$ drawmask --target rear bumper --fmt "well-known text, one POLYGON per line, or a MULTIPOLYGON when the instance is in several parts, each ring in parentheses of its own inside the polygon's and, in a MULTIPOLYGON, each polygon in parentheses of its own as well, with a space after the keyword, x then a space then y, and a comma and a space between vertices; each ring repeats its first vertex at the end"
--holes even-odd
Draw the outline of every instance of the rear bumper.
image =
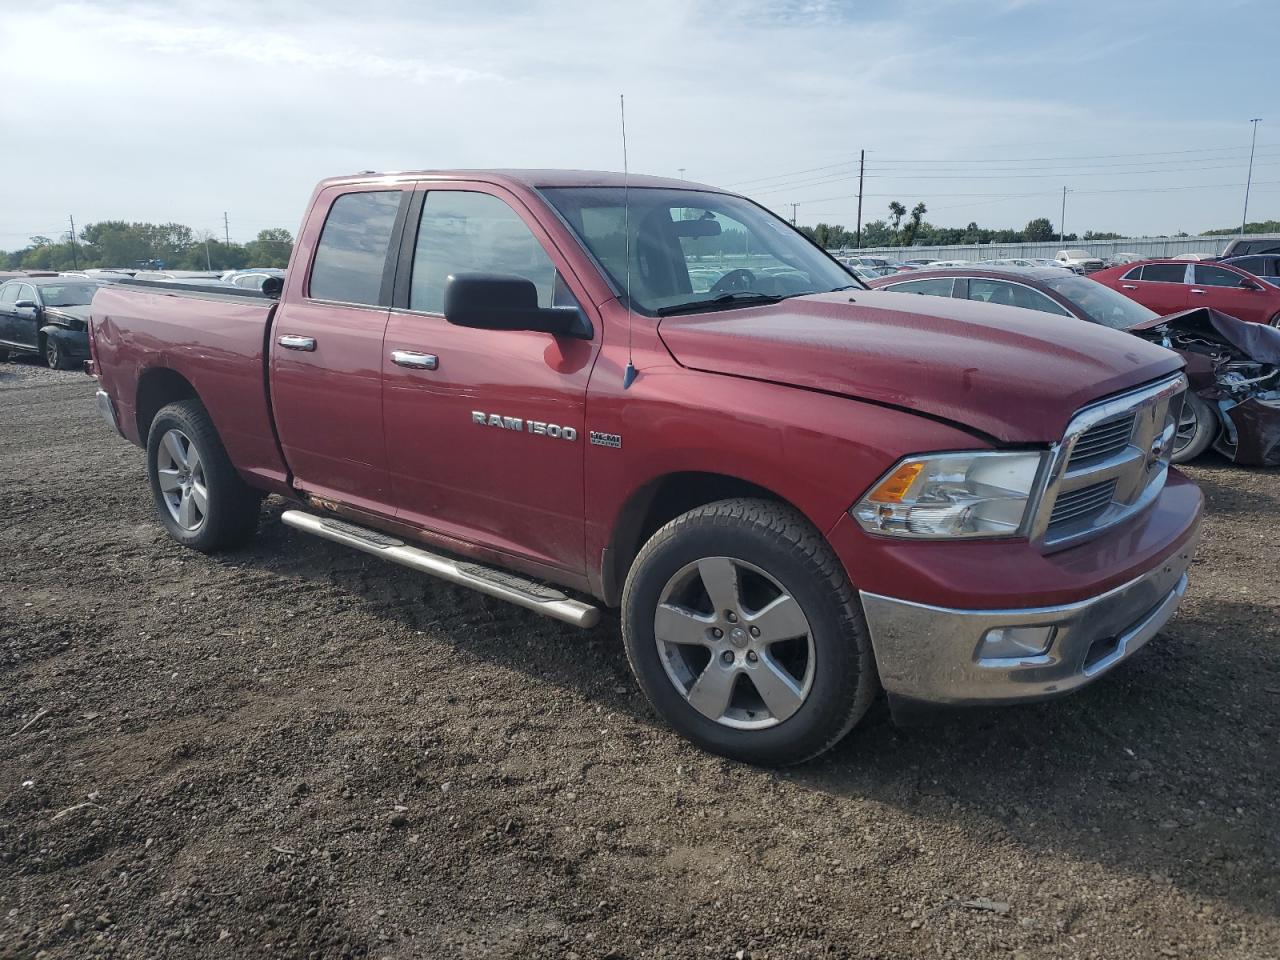
POLYGON ((116 416, 113 404, 109 396, 106 391, 99 389, 96 393, 96 403, 99 413, 103 418, 117 433, 121 433, 116 416))
POLYGON ((1118 665, 1149 641, 1173 615, 1186 588, 1188 568, 1198 536, 1198 517, 1195 531, 1178 549, 1141 576, 1090 598, 1056 606, 1015 609, 968 610, 932 606, 865 592, 861 594, 882 684, 891 695, 927 703, 968 704, 1012 702, 1042 699, 1073 691, 1118 665), (1004 627, 1051 628, 1048 646, 1042 653, 1014 658, 984 657, 983 642, 989 631, 1004 627))

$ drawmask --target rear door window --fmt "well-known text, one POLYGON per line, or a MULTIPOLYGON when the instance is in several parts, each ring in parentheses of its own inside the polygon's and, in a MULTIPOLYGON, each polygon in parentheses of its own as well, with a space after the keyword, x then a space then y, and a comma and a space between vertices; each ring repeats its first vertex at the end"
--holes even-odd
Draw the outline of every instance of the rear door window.
POLYGON ((1229 270, 1215 266, 1196 264, 1194 268, 1194 281, 1196 285, 1205 286, 1228 287, 1239 287, 1245 278, 1229 270))
POLYGON ((921 279, 888 285, 882 288, 896 293, 908 293, 933 296, 952 297, 954 278, 949 277, 921 279))
POLYGON ((380 301, 388 251, 402 195, 401 191, 376 191, 345 194, 336 199, 330 209, 316 250, 310 279, 309 296, 313 299, 355 304, 378 305, 380 301))
POLYGON ((1180 263, 1156 263, 1154 264, 1147 264, 1142 267, 1141 280, 1149 282, 1185 283, 1187 265, 1180 263))
POLYGON ((13 283, 8 283, 0 288, 0 307, 12 307, 18 298, 18 291, 21 284, 13 283))

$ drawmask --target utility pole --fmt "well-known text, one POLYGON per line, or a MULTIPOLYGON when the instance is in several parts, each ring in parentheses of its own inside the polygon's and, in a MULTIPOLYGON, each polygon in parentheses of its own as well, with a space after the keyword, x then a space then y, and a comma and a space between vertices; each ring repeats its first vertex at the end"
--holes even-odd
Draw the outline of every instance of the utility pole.
POLYGON ((861 245, 861 227, 865 157, 865 148, 860 151, 857 215, 856 234, 855 246, 860 249, 861 245))
POLYGON ((204 244, 206 248, 206 262, 207 270, 211 271, 211 259, 209 241, 209 235, 206 233, 204 244))
POLYGON ((226 243, 229 247, 230 244, 229 229, 229 222, 227 213, 224 210, 224 235, 226 243))
POLYGON ((791 203, 792 208, 792 212, 791 223, 794 228, 797 224, 797 210, 798 204, 796 202, 791 203))
POLYGON ((1065 213, 1066 197, 1069 189, 1064 185, 1063 190, 1060 224, 1060 245, 1065 244, 1065 213))
POLYGON ((1244 209, 1242 217, 1241 238, 1245 233, 1247 222, 1247 214, 1255 146, 1256 148, 1256 135, 1257 125, 1263 118, 1254 118, 1250 120, 1253 129, 1249 164, 1244 201, 1244 209))
POLYGON ((69 214, 70 230, 70 241, 72 250, 73 262, 73 269, 78 270, 78 252, 76 238, 76 230, 73 216, 69 214))

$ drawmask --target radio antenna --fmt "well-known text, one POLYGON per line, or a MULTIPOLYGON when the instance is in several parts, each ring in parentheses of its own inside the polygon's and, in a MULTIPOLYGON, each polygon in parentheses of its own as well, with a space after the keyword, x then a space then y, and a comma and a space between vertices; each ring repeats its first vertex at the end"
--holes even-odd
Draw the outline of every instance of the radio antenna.
POLYGON ((623 389, 628 389, 636 379, 637 373, 633 360, 632 345, 632 307, 630 289, 631 263, 631 235, 629 225, 629 171, 627 159, 625 115, 625 96, 620 94, 620 108, 624 178, 624 225, 626 265, 625 269, 624 292, 627 314, 627 347, 628 359, 623 378, 623 389))

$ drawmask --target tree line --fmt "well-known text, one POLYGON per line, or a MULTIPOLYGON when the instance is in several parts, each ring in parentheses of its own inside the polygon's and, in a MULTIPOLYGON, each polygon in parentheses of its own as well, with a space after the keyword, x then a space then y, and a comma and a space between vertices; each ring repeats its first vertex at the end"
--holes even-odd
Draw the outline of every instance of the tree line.
MULTIPOLYGON (((873 220, 863 225, 860 241, 856 233, 839 224, 818 223, 813 226, 797 226, 800 230, 826 249, 862 247, 866 248, 962 245, 1004 243, 1052 242, 1059 240, 1059 235, 1053 223, 1046 217, 1032 219, 1021 229, 993 229, 980 227, 975 221, 964 227, 939 227, 923 219, 928 207, 921 201, 908 212, 904 204, 894 201, 889 204, 889 217, 873 220)), ((1060 239, 1064 242, 1126 239, 1125 234, 1089 230, 1082 234, 1068 233, 1060 239)), ((1280 221, 1268 220, 1248 223, 1244 231, 1249 234, 1280 233, 1280 221)), ((1240 232, 1239 226, 1202 231, 1202 235, 1234 235, 1240 232)), ((1177 232, 1174 236, 1190 236, 1185 232, 1177 232)))
POLYGON ((159 224, 113 220, 88 224, 73 237, 69 232, 55 238, 34 235, 26 247, 8 252, 0 251, 0 269, 63 271, 90 268, 141 268, 162 266, 169 269, 206 270, 224 270, 248 267, 287 267, 294 239, 288 229, 273 228, 260 231, 254 240, 244 243, 227 243, 207 231, 196 231, 185 225, 174 223, 159 224))

